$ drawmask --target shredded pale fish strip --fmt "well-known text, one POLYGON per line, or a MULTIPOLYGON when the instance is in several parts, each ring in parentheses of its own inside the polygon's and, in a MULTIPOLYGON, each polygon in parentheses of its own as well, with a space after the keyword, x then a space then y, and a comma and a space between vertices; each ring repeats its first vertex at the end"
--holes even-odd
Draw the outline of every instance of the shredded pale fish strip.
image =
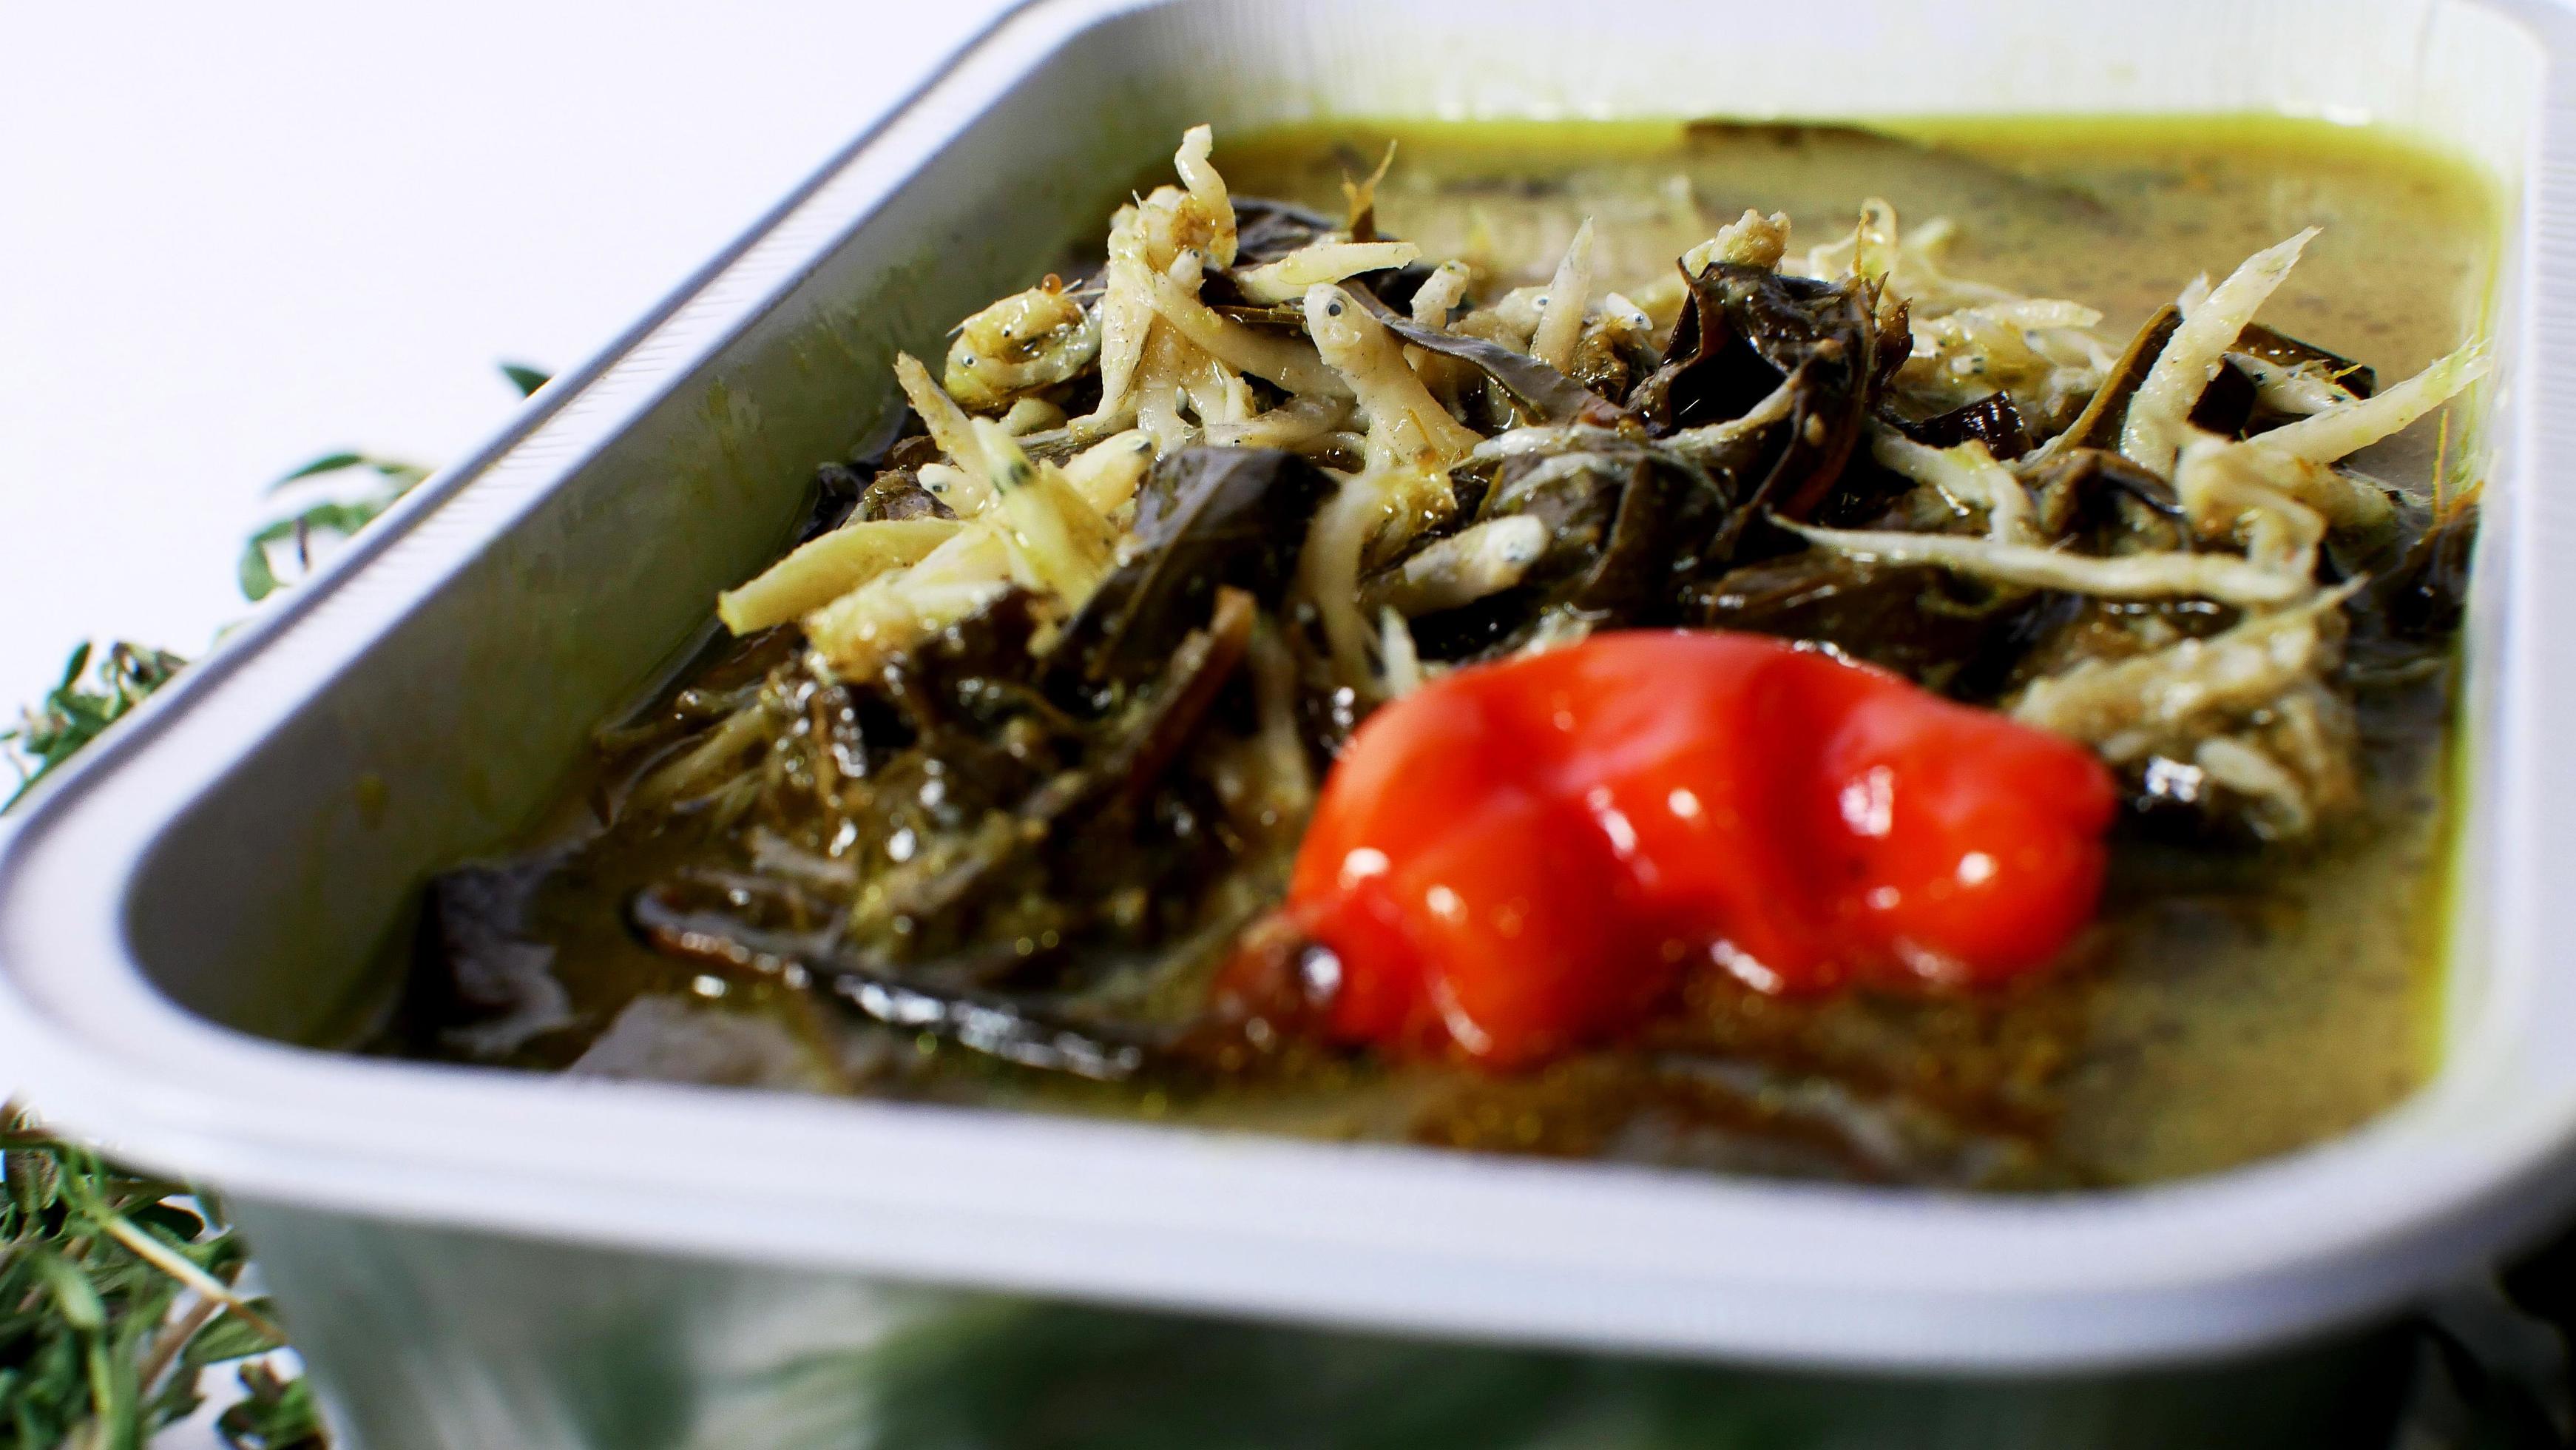
POLYGON ((1584 313, 1589 303, 1593 279, 1594 226, 1588 217, 1579 225, 1552 279, 1530 345, 1530 356, 1562 371, 1570 370, 1573 354, 1581 336, 1584 313))
POLYGON ((1995 460, 1983 442, 1972 439, 1947 449, 1936 449, 1909 439, 1894 429, 1880 425, 1872 427, 1872 454, 1880 464, 1918 483, 1927 484, 1967 504, 1985 508, 1989 518, 1988 539, 2000 544, 2037 545, 2042 542, 2033 520, 2033 508, 2027 490, 2017 477, 1995 460))
POLYGON ((2204 597, 2244 607, 2279 606, 2313 590, 2308 582, 2232 555, 2167 552, 2095 557, 1957 535, 1821 528, 1782 522, 1816 546, 1859 559, 1898 565, 1932 565, 1995 582, 2121 599, 2204 597))
POLYGON ((2131 401, 2120 444, 2120 452, 2158 473, 2170 473, 2188 415, 2216 373, 2227 350, 2286 276, 2319 229, 2312 227, 2251 256, 2197 305, 2184 308, 2185 318, 2172 334, 2131 401))
POLYGON ((2493 359, 2483 346, 2473 342, 2434 362, 2420 373, 2369 398, 2351 400, 2262 434, 2254 441, 2271 450, 2318 463, 2334 462, 2397 432, 2444 403, 2489 372, 2493 359))

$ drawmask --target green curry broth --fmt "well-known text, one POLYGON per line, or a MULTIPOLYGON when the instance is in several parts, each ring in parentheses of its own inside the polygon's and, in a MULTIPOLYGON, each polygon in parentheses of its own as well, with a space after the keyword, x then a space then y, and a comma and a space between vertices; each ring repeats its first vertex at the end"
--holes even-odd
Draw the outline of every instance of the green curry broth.
MULTIPOLYGON (((1986 999, 1777 1001, 1710 984, 1687 1007, 1733 1055, 1705 1097, 1672 1114, 1630 1112, 1626 1053, 1595 1054, 1517 1078, 1317 1056, 1257 1079, 1141 1087, 1088 1084, 1001 1067, 972 1053, 844 1019, 800 993, 719 980, 639 945, 619 918, 624 897, 688 858, 691 840, 610 834, 571 856, 535 899, 530 934, 549 945, 577 1023, 507 1055, 518 1066, 761 1083, 923 1100, 1128 1116, 1326 1137, 1404 1140, 1802 1175, 1927 1178, 2001 1187, 2135 1182, 2211 1171, 2335 1135, 2388 1108, 2431 1071, 2439 1009, 2446 679, 2363 701, 2365 809, 2319 844, 2296 852, 2222 852, 2123 842, 2100 917, 2066 972, 1986 999), (686 1005, 635 1051, 591 1051, 621 1009, 651 996, 686 1005), (1859 1120, 1908 1144, 1906 1169, 1859 1159, 1831 1125, 1859 1120)), ((1748 206, 1790 213, 1793 252, 1844 233, 1864 196, 1886 196, 1909 225, 1947 216, 1959 228, 1949 271, 2101 308, 2104 337, 2130 333, 2196 273, 2220 275, 2248 254, 2312 223, 2325 228, 2263 315, 2268 323, 2402 378, 2471 334, 2492 282, 2499 208, 2488 182, 2468 167, 2385 134, 2267 118, 2166 121, 1986 121, 1907 125, 1885 133, 1750 125, 1492 124, 1297 127, 1239 139, 1217 155, 1232 189, 1338 211, 1344 176, 1365 173, 1393 139, 1400 156, 1377 196, 1382 231, 1478 264, 1498 286, 1542 281, 1582 219, 1593 218, 1602 284, 1628 290, 1672 275, 1674 257, 1748 206)), ((2431 418, 2357 460, 2379 477, 2427 494, 2445 441, 2431 418)))

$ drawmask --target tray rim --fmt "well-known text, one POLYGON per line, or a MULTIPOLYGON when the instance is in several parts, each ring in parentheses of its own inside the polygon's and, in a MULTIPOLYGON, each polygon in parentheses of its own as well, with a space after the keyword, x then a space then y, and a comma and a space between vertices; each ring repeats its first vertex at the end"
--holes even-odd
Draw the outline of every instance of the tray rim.
MULTIPOLYGON (((1030 0, 1012 8, 639 322, 466 461, 427 482, 318 577, 255 621, 0 827, 0 1053, 64 1120, 139 1158, 210 1177, 234 1191, 362 1215, 1140 1302, 1472 1335, 1855 1367, 2006 1371, 2186 1360, 2315 1332, 2384 1307, 2529 1234, 2576 1196, 2576 1075, 2465 1141, 2427 1143, 2409 1127, 2476 1084, 2451 1070, 2416 1100, 2327 1145, 2202 1180, 2066 1198, 1955 1200, 1910 1191, 1783 1184, 939 1108, 644 1084, 567 1083, 430 1064, 361 1059, 270 1043, 192 1017, 145 986, 119 929, 122 890, 72 879, 108 848, 122 884, 158 829, 117 810, 144 782, 212 784, 230 758, 186 747, 225 730, 242 749, 302 696, 248 697, 290 636, 315 631, 293 669, 308 689, 366 646, 346 625, 438 583, 421 576, 365 598, 377 561, 471 495, 492 527, 579 466, 800 280, 836 238, 887 200, 972 115, 1065 38, 1138 7, 1129 0, 1030 0), (662 1144, 685 1135, 744 1165, 801 1163, 775 1201, 715 1230, 675 1202, 662 1144), (1044 1163, 1078 1188, 1039 1208, 1009 1203, 1009 1185, 1044 1163), (861 1174, 814 1161, 818 1145, 858 1147, 906 1172, 861 1174), (859 1243, 820 1209, 872 1211, 904 1226, 859 1243), (1758 1233, 1779 1246, 1766 1262, 1689 1250, 1758 1233), (84 1018, 124 1024, 114 1041, 80 1038, 62 1007, 74 989, 84 1018), (1105 1192, 1085 1185, 1104 1157, 1139 1175, 1105 1192), (504 1143, 459 1121, 542 1123, 504 1143), (2445 1191, 2390 1198, 2392 1174, 2445 1191), (100 969, 75 989, 62 962, 100 969), (1621 1223, 1616 1243, 1584 1228, 1621 1223)), ((2530 308, 2509 421, 2518 476, 2540 456, 2542 356, 2576 329, 2550 328, 2542 271, 2576 271, 2541 235, 2576 204, 2564 77, 2568 16, 2538 0, 2470 0, 2551 37, 2522 217, 2530 308)), ((2506 730, 2539 728, 2522 681, 2539 678, 2534 569, 2507 564, 2506 730)), ((2540 805, 2487 783, 2501 841, 2538 846, 2540 805)), ((2508 861, 2499 894, 2545 892, 2536 848, 2508 861)), ((2542 952, 2527 910, 2509 919, 2497 952, 2542 952)))

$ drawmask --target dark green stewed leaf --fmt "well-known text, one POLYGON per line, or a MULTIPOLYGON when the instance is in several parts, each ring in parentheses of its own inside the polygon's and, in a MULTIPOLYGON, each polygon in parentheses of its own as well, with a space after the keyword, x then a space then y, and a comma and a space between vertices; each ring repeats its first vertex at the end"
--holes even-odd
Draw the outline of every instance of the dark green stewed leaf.
POLYGON ((2440 512, 2392 569, 2371 584, 2372 603, 2394 633, 2404 637, 2442 639, 2457 629, 2465 614, 2471 568, 2480 520, 2479 506, 2473 501, 2440 512))
POLYGON ((1365 286, 1351 285, 1347 289, 1382 323, 1410 344, 1463 361, 1481 370, 1529 408, 1533 423, 1560 426, 1580 423, 1607 428, 1635 420, 1628 410, 1607 400, 1548 363, 1491 341, 1418 325, 1387 306, 1365 286))
POLYGON ((1649 627, 1681 623, 1686 583, 1723 564, 1719 535, 1730 515, 1732 474, 1722 475, 1663 449, 1607 433, 1584 430, 1565 448, 1515 455, 1501 466, 1481 514, 1486 520, 1526 516, 1544 524, 1545 550, 1512 587, 1456 609, 1421 617, 1414 625, 1416 644, 1426 657, 1447 660, 1482 658, 1514 648, 1548 617, 1566 613, 1617 625, 1649 627))
POLYGON ((1730 542, 1762 511, 1806 519, 1826 500, 1853 454, 1881 381, 1881 351, 1900 354, 1895 336, 1883 336, 1872 289, 1858 282, 1829 283, 1718 261, 1688 279, 1691 291, 1664 364, 1634 389, 1626 402, 1657 435, 1743 418, 1783 386, 1791 389, 1789 416, 1765 434, 1773 441, 1768 468, 1739 501, 1738 515, 1726 527, 1730 542))
POLYGON ((2166 479, 2117 453, 2104 449, 2076 448, 2063 450, 2029 478, 2040 531, 2054 541, 2101 533, 2108 538, 2147 538, 2164 548, 2187 548, 2190 538, 2185 510, 2166 479))
POLYGON ((1698 626, 1760 633, 1825 644, 1945 693, 1978 700, 1990 697, 2025 641, 2022 631, 2046 596, 2020 595, 1982 600, 1950 584, 1940 569, 1873 564, 1813 549, 1732 570, 1692 590, 1686 622, 1698 626))
POLYGON ((1106 1081, 1132 1078, 1146 1063, 1149 1043, 1114 1029, 1075 1022, 1041 1004, 937 983, 918 970, 905 974, 866 959, 837 955, 829 942, 760 929, 721 909, 692 909, 673 901, 667 891, 647 891, 629 905, 636 929, 657 951, 717 968, 811 979, 831 1003, 867 1019, 938 1038, 1022 1067, 1106 1081))
POLYGON ((2258 391, 2254 380, 2233 361, 2222 361, 2186 418, 2193 428, 2227 437, 2243 436, 2252 430, 2258 403, 2258 391))
POLYGON ((2352 359, 2279 332, 2259 323, 2248 323, 2239 333, 2232 350, 2281 366, 2315 369, 2358 398, 2367 399, 2375 394, 2376 370, 2352 359))
POLYGON ((2179 308, 2167 303, 2136 334, 2078 418, 2065 432, 2066 447, 2117 449, 2126 419, 2129 403, 2183 320, 2179 308))
MULTIPOLYGON (((1218 860, 1205 843, 1179 842, 1180 849, 1140 849, 1139 827, 1152 821, 1172 767, 1194 742, 1245 653, 1256 613, 1248 593, 1220 588, 1210 619, 1177 642, 1159 676, 1096 722, 1064 723, 1080 749, 1015 795, 944 818, 914 815, 899 867, 880 874, 869 899, 835 925, 829 904, 798 905, 792 882, 752 888, 741 877, 681 873, 630 898, 626 923, 654 951, 700 964, 797 979, 838 1008, 870 1021, 921 1033, 1024 1068, 1112 1081, 1142 1069, 1152 1035, 1065 1013, 1047 998, 1081 979, 1085 943, 1097 959, 1121 957, 1112 896, 1127 888, 1146 899, 1194 900, 1218 860)), ((933 715, 920 718, 923 749, 936 750, 963 792, 977 789, 992 773, 963 767, 981 725, 933 715)))
POLYGON ((1999 460, 2012 460, 2031 450, 2034 444, 2023 418, 2008 394, 1998 391, 1954 409, 1920 420, 1893 420, 1897 428, 1913 441, 1935 448, 1951 448, 1972 440, 1983 442, 1992 456, 1999 460))
POLYGON ((1264 607, 1277 605, 1293 573, 1309 520, 1331 489, 1329 481, 1312 463, 1283 450, 1202 447, 1179 450, 1159 460, 1139 494, 1131 554, 1067 624, 1049 659, 1056 677, 1085 690, 1149 679, 1163 668, 1185 635, 1206 622, 1220 587, 1242 588, 1264 607))
POLYGON ((2265 403, 2252 373, 2264 366, 2290 370, 2325 383, 2357 400, 2373 396, 2377 374, 2369 366, 2258 324, 2250 323, 2243 328, 2188 417, 2194 427, 2225 436, 2248 437, 2282 426, 2304 415, 2299 411, 2285 411, 2265 403))
POLYGON ((1253 196, 1236 196, 1231 200, 1237 227, 1237 267, 1247 267, 1273 261, 1312 244, 1338 228, 1338 223, 1320 212, 1289 202, 1253 196))
POLYGON ((1727 500, 1714 480, 1697 468, 1646 448, 1582 455, 1579 469, 1538 465, 1505 476, 1498 486, 1496 513, 1533 515, 1550 525, 1551 551, 1533 575, 1549 602, 1640 624, 1668 623, 1671 581, 1696 573, 1725 515, 1727 500), (1521 481, 1545 477, 1549 480, 1525 491, 1521 481))

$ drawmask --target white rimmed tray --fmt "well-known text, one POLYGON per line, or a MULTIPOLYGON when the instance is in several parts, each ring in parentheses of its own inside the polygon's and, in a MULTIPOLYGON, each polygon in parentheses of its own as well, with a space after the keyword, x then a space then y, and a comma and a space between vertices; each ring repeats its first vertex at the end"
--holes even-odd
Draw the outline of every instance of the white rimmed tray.
MULTIPOLYGON (((2576 764, 2551 746, 2576 670, 2549 642, 2576 618, 2565 485, 2575 271, 2568 20, 2553 7, 2472 0, 2077 7, 2027 0, 1938 8, 1865 0, 1788 9, 1639 3, 1568 20, 1556 5, 1042 1, 1015 12, 508 435, 432 484, 22 813, 0 845, 0 1055, 52 1115, 141 1159, 210 1180, 274 1225, 261 1250, 287 1293, 416 1294, 444 1253, 463 1284, 484 1243, 557 1247, 520 1291, 580 1299, 588 1265, 654 1261, 768 1284, 757 1264, 851 1282, 963 1286, 1452 1335, 1888 1370, 2061 1370, 2209 1357, 2353 1322, 2470 1268, 2568 1206, 2576 1170, 2576 981, 2553 863, 2570 859, 2576 764), (2499 460, 2473 610, 2464 901, 2445 1070, 2399 1111, 2321 1148, 2206 1180, 2126 1193, 2015 1200, 1763 1183, 874 1103, 497 1074, 300 1049, 382 999, 380 949, 424 873, 503 838, 541 803, 588 730, 691 635, 708 601, 782 541, 811 462, 848 444, 895 345, 919 347, 1098 213, 1107 191, 1053 178, 1127 176, 1194 119, 1234 128, 1303 116, 1917 115, 2270 109, 2423 130, 2494 167, 2517 197, 2500 294, 2499 460)), ((491 1345, 458 1327, 453 1354, 481 1364, 491 1345)))

